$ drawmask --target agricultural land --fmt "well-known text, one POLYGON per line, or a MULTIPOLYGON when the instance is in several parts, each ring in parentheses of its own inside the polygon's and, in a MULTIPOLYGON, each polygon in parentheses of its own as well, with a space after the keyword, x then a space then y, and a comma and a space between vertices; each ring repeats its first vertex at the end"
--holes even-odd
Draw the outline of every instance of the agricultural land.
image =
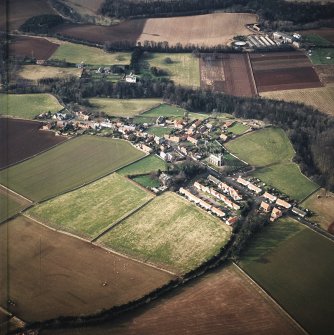
POLYGON ((256 167, 256 171, 252 174, 264 182, 276 188, 297 200, 301 200, 318 188, 317 185, 304 176, 300 171, 298 166, 291 161, 294 155, 294 150, 288 138, 283 130, 274 128, 268 128, 244 135, 226 144, 227 149, 243 160, 256 167))
POLYGON ((163 171, 166 169, 166 162, 161 159, 162 158, 155 156, 157 155, 150 155, 146 157, 117 171, 118 174, 125 175, 132 175, 147 174, 151 172, 158 171, 159 169, 163 171))
POLYGON ((171 134, 172 128, 167 127, 151 126, 147 131, 148 134, 152 134, 159 137, 163 137, 165 135, 171 134))
POLYGON ((1 114, 21 118, 28 119, 32 119, 42 113, 50 111, 52 113, 60 111, 64 108, 53 95, 49 94, 42 94, 0 94, 0 105, 2 110, 1 114))
POLYGON ((219 220, 211 216, 177 195, 173 193, 165 193, 155 199, 139 211, 129 217, 122 222, 101 238, 100 242, 113 250, 150 262, 181 272, 186 272, 194 268, 217 253, 225 245, 229 238, 231 233, 231 229, 219 220))
POLYGON ((317 65, 330 64, 334 64, 334 48, 315 48, 312 50, 312 54, 309 57, 311 60, 313 64, 317 65))
POLYGON ((317 65, 316 64, 315 69, 322 83, 325 85, 334 83, 334 65, 317 65))
POLYGON ((331 312, 334 307, 334 292, 331 288, 334 268, 334 242, 310 230, 296 221, 289 219, 283 219, 269 225, 257 236, 251 241, 249 247, 245 252, 241 262, 241 267, 259 284, 294 318, 311 334, 328 334, 334 331, 331 312))
POLYGON ((48 201, 32 208, 27 214, 55 228, 73 233, 88 238, 92 239, 100 234, 110 226, 127 214, 141 206, 154 197, 153 195, 137 186, 126 178, 115 173, 87 186, 48 201))
MULTIPOLYGON (((172 276, 167 273, 114 254, 84 241, 49 229, 23 216, 21 216, 0 226, 0 236, 7 236, 9 249, 8 254, 8 277, 0 271, 0 279, 1 287, 5 287, 9 287, 8 296, 17 303, 9 309, 25 321, 38 321, 63 316, 93 314, 105 308, 109 308, 141 297, 171 280, 172 276), (11 285, 7 286, 7 277, 11 285)), ((1 301, 1 305, 6 305, 5 301, 1 301)))
POLYGON ((101 177, 144 156, 144 154, 125 141, 113 139, 88 136, 82 136, 75 139, 71 140, 29 160, 9 168, 0 172, 0 180, 2 184, 34 201, 39 201, 65 192, 101 177))

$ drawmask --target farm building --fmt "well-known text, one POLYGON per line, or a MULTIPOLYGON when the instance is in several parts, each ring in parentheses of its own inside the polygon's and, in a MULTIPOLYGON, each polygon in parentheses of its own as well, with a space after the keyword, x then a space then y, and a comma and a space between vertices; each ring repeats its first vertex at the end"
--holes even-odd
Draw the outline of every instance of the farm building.
POLYGON ((263 201, 262 201, 260 205, 260 209, 267 213, 270 211, 270 205, 267 203, 263 201))
POLYGON ((287 202, 281 199, 277 199, 276 203, 277 205, 285 208, 288 209, 291 207, 291 206, 292 205, 287 202))
POLYGON ((293 213, 303 218, 308 214, 306 212, 301 210, 296 207, 293 207, 292 210, 293 213))
POLYGON ((261 196, 267 199, 272 202, 276 201, 277 197, 270 194, 271 193, 266 192, 261 196))
POLYGON ((215 154, 210 154, 209 158, 208 159, 209 163, 214 165, 220 167, 223 165, 223 155, 221 154, 213 155, 215 154))
POLYGON ((270 221, 272 222, 276 220, 277 219, 282 216, 282 211, 275 207, 274 207, 271 214, 270 221))

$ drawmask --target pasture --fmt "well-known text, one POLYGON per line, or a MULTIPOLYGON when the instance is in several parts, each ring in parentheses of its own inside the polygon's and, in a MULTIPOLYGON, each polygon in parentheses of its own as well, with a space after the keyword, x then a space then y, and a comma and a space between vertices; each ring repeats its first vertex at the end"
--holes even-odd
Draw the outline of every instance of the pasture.
POLYGON ((107 334, 130 335, 142 334, 149 335, 172 335, 187 334, 200 335, 207 334, 216 335, 220 334, 237 335, 243 334, 252 335, 266 334, 275 335, 299 335, 303 334, 286 315, 281 312, 275 303, 268 299, 266 295, 262 294, 252 282, 242 272, 233 265, 207 274, 190 283, 186 287, 174 290, 163 298, 151 303, 149 307, 131 312, 117 320, 92 326, 68 329, 50 330, 41 331, 41 335, 103 335, 107 334))
POLYGON ((17 73, 18 76, 24 79, 35 81, 42 79, 49 78, 64 78, 72 76, 79 77, 81 76, 81 69, 75 68, 52 67, 51 66, 29 65, 23 65, 17 73))
POLYGON ((6 186, 34 201, 40 201, 57 195, 90 182, 98 178, 106 175, 121 167, 130 163, 144 156, 142 152, 138 150, 126 141, 92 136, 80 136, 35 157, 0 172, 0 182, 6 186))
MULTIPOLYGON (((173 277, 169 274, 111 253, 89 243, 49 229, 21 215, 14 220, 0 226, 0 234, 3 238, 1 242, 8 244, 8 257, 3 261, 7 260, 8 278, 4 272, 0 272, 0 286, 9 288, 8 295, 16 303, 15 307, 8 308, 19 317, 28 322, 45 320, 62 316, 93 314, 99 311, 137 299, 170 281, 173 277)), ((1 301, 1 305, 6 305, 5 301, 1 301)))
POLYGON ((117 52, 109 53, 99 48, 83 45, 66 42, 67 43, 62 43, 51 57, 51 59, 55 59, 64 60, 71 63, 79 63, 84 62, 84 64, 93 65, 126 65, 130 63, 130 53, 126 52, 117 52))
POLYGON ((236 135, 240 135, 247 131, 249 128, 248 126, 241 123, 235 123, 235 124, 228 128, 228 131, 236 135))
POLYGON ((328 85, 328 86, 317 88, 312 88, 297 90, 289 90, 269 92, 260 93, 262 97, 271 99, 288 101, 289 102, 293 102, 302 103, 313 107, 327 114, 334 115, 334 85, 328 85))
POLYGON ((165 104, 163 104, 142 114, 142 116, 147 117, 157 117, 162 116, 172 118, 183 118, 185 115, 185 113, 188 113, 187 110, 177 106, 165 104))
POLYGON ((317 65, 326 64, 334 64, 334 48, 316 48, 312 49, 312 55, 309 56, 309 57, 313 64, 317 65))
POLYGON ((155 155, 149 155, 142 159, 123 168, 119 170, 117 170, 117 173, 123 175, 130 175, 147 174, 151 172, 158 171, 158 170, 165 171, 167 167, 167 165, 165 161, 155 155))
POLYGON ((156 99, 120 99, 98 98, 93 98, 88 100, 89 101, 93 109, 98 111, 103 112, 111 116, 122 117, 131 117, 139 114, 160 104, 162 100, 156 99))
POLYGON ((270 224, 250 242, 249 246, 245 251, 240 264, 243 269, 258 283, 294 318, 311 334, 319 335, 332 333, 334 329, 332 321, 332 312, 334 308, 334 291, 331 289, 334 277, 334 242, 316 233, 297 222, 291 219, 284 219, 270 224))
POLYGON ((274 128, 267 128, 247 134, 229 142, 225 145, 227 149, 241 159, 256 167, 256 171, 251 174, 261 179, 264 182, 278 189, 282 192, 297 200, 301 200, 316 189, 318 186, 303 175, 300 171, 299 166, 291 161, 294 155, 294 150, 288 138, 282 129, 274 128))
POLYGON ((124 177, 114 173, 87 186, 35 206, 28 211, 27 215, 32 217, 54 228, 69 232, 87 238, 92 239, 97 236, 118 220, 133 210, 147 202, 153 196, 124 177))
POLYGON ((62 136, 55 136, 55 133, 51 131, 46 131, 40 130, 43 123, 34 121, 9 118, 0 118, 0 169, 19 162, 50 148, 67 140, 67 138, 62 136))
POLYGON ((175 84, 183 86, 194 87, 200 87, 199 58, 196 57, 189 53, 145 53, 143 60, 143 64, 147 63, 151 67, 156 67, 163 70, 167 72, 170 79, 174 81, 175 84))
POLYGON ((151 262, 166 268, 176 270, 177 272, 184 273, 195 268, 205 261, 219 252, 220 248, 224 246, 230 237, 231 233, 231 229, 219 220, 174 193, 167 192, 162 195, 157 197, 151 202, 116 226, 100 239, 99 242, 111 249, 140 259, 146 262, 151 262))
POLYGON ((0 94, 0 102, 1 110, 0 115, 4 115, 27 119, 32 119, 42 113, 50 111, 52 113, 58 112, 64 108, 53 95, 46 93, 38 93, 36 94, 0 94))
POLYGON ((137 176, 132 178, 132 180, 133 180, 137 183, 144 187, 148 188, 159 187, 160 185, 160 183, 158 179, 154 179, 149 175, 140 175, 142 176, 137 176))
POLYGON ((152 134, 159 137, 163 137, 165 135, 171 134, 172 128, 166 127, 154 126, 152 127, 151 127, 146 131, 148 134, 152 134))

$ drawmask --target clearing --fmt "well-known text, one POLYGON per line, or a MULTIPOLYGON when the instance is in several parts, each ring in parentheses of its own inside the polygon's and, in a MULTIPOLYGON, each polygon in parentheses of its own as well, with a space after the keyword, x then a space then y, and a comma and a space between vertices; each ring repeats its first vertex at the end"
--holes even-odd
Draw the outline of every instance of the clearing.
POLYGON ((84 187, 33 207, 26 214, 54 228, 70 232, 83 237, 92 239, 102 233, 105 229, 130 212, 146 203, 148 200, 153 198, 153 195, 137 186, 126 178, 115 173, 110 175, 84 187))
POLYGON ((91 136, 80 136, 35 157, 0 172, 0 179, 1 183, 32 200, 37 201, 43 200, 63 193, 90 182, 134 161, 145 155, 135 148, 128 142, 121 140, 91 136))
POLYGON ((151 262, 170 269, 176 270, 182 273, 192 270, 219 252, 219 251, 227 242, 231 234, 231 228, 218 219, 212 216, 174 193, 167 192, 162 195, 157 197, 143 208, 126 219, 101 238, 99 242, 108 247, 119 252, 138 258, 146 262, 151 262))
POLYGON ((334 326, 332 320, 332 312, 334 308, 334 292, 331 288, 334 280, 334 242, 291 219, 282 219, 269 225, 251 240, 249 246, 245 251, 241 263, 242 268, 268 292, 277 302, 311 334, 317 335, 334 333, 334 326))
POLYGON ((160 170, 165 171, 167 167, 167 166, 166 162, 159 157, 155 155, 149 155, 142 159, 117 171, 117 173, 118 173, 122 175, 130 175, 146 174, 160 170))
MULTIPOLYGON (((4 271, 0 273, 0 287, 9 287, 8 295, 16 303, 15 307, 10 308, 13 313, 24 320, 30 322, 65 316, 91 314, 137 299, 170 281, 173 277, 167 273, 114 254, 84 241, 56 232, 37 223, 21 215, 14 220, 0 226, 0 236, 7 236, 7 240, 2 239, 3 246, 8 245, 8 256, 2 260, 7 263, 8 277, 4 271)), ((2 298, 1 306, 8 304, 2 298)))
POLYGON ((58 112, 64 108, 53 95, 46 93, 39 93, 35 94, 0 94, 0 98, 1 114, 21 118, 28 119, 32 119, 42 113, 50 111, 52 113, 58 112))

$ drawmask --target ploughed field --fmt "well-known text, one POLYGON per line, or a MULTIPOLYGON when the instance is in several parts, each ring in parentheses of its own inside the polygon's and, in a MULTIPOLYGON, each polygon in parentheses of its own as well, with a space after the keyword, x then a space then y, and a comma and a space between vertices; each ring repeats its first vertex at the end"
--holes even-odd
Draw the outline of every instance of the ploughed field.
POLYGON ((6 167, 17 163, 50 148, 65 141, 67 137, 59 136, 55 136, 54 132, 41 130, 42 122, 8 118, 0 118, 0 170, 6 167))
POLYGON ((173 277, 167 273, 114 254, 81 240, 51 230, 23 216, 19 217, 0 226, 1 243, 5 246, 8 242, 8 255, 3 254, 2 263, 2 269, 8 269, 0 272, 0 283, 2 288, 8 287, 9 291, 1 289, 0 302, 2 306, 7 306, 7 300, 11 299, 16 305, 8 307, 9 311, 26 321, 33 321, 44 320, 61 316, 75 316, 83 314, 91 314, 137 299, 170 281, 173 277), (6 235, 9 240, 4 240, 6 235))
POLYGON ((249 54, 258 92, 263 92, 279 90, 300 89, 318 87, 322 86, 318 76, 308 58, 301 52, 296 51, 294 52, 260 53, 249 54))
POLYGON ((95 180, 108 174, 119 168, 128 164, 144 156, 142 152, 138 150, 126 141, 92 136, 82 136, 68 141, 52 149, 33 158, 4 170, 0 171, 0 183, 21 194, 34 201, 38 201, 58 195, 95 180))
POLYGON ((148 335, 171 335, 188 334, 201 335, 205 334, 218 335, 224 334, 233 335, 247 334, 252 335, 294 335, 303 334, 287 316, 278 308, 276 304, 265 295, 244 275, 236 267, 232 265, 222 270, 217 270, 190 283, 185 287, 177 289, 150 305, 121 317, 117 320, 102 324, 80 328, 49 330, 42 331, 41 335, 104 335, 108 334, 129 335, 143 334, 148 335))

